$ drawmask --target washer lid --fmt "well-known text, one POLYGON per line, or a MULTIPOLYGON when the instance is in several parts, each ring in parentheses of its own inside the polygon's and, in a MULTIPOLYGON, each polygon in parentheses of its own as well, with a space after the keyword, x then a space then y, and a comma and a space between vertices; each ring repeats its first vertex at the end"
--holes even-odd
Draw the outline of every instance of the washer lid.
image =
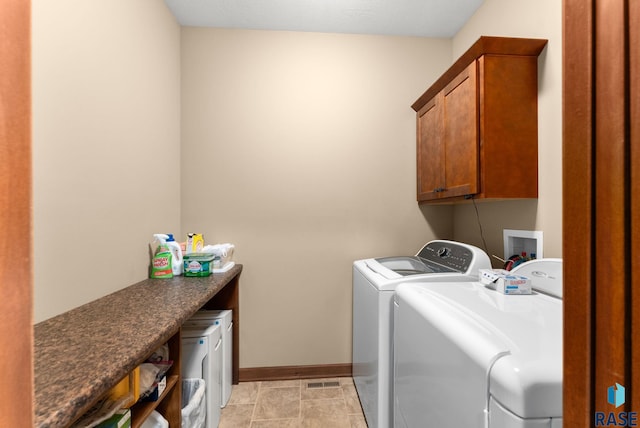
MULTIPOLYGON (((425 260, 415 256, 399 256, 395 257, 390 257, 376 258, 375 261, 385 268, 400 276, 406 276, 439 272, 455 272, 454 270, 441 266, 428 265, 425 260)), ((392 275, 382 270, 378 270, 377 272, 383 274, 388 278, 392 275)), ((368 263, 370 268, 375 269, 375 264, 371 263, 368 263)), ((397 278, 399 276, 392 276, 393 278, 397 278)))
POLYGON ((424 245, 420 251, 414 257, 387 257, 374 259, 385 268, 376 270, 374 265, 370 267, 389 279, 406 276, 433 273, 459 273, 469 275, 477 275, 478 268, 491 268, 489 259, 485 252, 474 246, 454 241, 438 240, 433 240, 424 245), (386 269, 397 275, 380 272, 386 269))
MULTIPOLYGON (((423 282, 403 285, 399 287, 422 287, 425 291, 425 299, 432 295, 450 308, 450 317, 473 318, 479 326, 493 332, 492 346, 504 350, 496 356, 495 362, 487 366, 489 393, 503 406, 522 418, 558 417, 562 415, 562 300, 538 292, 530 295, 505 295, 487 288, 479 282, 474 282, 455 284, 423 282)), ((452 328, 446 333, 453 337, 462 338, 471 333, 452 328)), ((481 352, 469 348, 466 352, 481 352)))

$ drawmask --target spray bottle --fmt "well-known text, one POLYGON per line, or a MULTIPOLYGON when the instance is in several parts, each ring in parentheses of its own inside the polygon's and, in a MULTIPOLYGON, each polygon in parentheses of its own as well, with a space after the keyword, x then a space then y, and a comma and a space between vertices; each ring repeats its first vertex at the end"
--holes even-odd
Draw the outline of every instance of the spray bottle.
POLYGON ((155 241, 157 241, 158 245, 152 260, 151 273, 151 278, 173 278, 172 263, 172 252, 167 244, 168 236, 164 234, 154 234, 155 241))
POLYGON ((172 254, 172 263, 171 263, 173 275, 176 276, 182 275, 183 271, 183 260, 182 251, 179 243, 176 242, 172 234, 167 234, 166 244, 170 250, 172 254))

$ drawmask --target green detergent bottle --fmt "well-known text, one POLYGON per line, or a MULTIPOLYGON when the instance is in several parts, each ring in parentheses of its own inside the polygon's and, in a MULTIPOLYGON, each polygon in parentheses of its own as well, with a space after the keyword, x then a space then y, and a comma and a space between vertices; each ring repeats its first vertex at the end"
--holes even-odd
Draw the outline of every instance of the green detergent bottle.
POLYGON ((154 237, 158 244, 156 251, 152 259, 151 272, 151 278, 173 278, 172 263, 172 253, 166 242, 167 242, 168 236, 164 234, 155 234, 154 237))

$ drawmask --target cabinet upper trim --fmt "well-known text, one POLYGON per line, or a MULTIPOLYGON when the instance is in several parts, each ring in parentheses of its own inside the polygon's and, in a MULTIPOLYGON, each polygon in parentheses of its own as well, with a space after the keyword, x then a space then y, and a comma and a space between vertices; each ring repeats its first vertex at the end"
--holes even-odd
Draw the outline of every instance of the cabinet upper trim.
POLYGON ((417 112, 455 77, 467 67, 472 62, 485 54, 500 55, 529 56, 539 56, 549 40, 543 39, 513 38, 486 36, 482 36, 421 96, 416 100, 412 106, 413 110, 417 112))

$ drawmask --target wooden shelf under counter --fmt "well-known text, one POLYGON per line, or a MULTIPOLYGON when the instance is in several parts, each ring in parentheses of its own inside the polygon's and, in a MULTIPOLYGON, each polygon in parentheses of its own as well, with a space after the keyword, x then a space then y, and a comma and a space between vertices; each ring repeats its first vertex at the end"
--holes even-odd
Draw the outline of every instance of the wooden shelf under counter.
MULTIPOLYGON (((167 383, 165 389, 156 402, 147 402, 137 403, 132 409, 132 428, 139 428, 154 410, 158 409, 163 411, 160 411, 169 422, 172 427, 176 422, 171 420, 175 410, 169 403, 173 404, 176 402, 170 398, 170 394, 174 394, 181 395, 181 391, 177 384, 181 376, 178 375, 167 376, 167 383), (167 403, 163 400, 168 399, 167 403)), ((180 417, 181 410, 178 405, 178 417, 180 417)))
POLYGON ((234 333, 234 383, 238 382, 238 349, 235 344, 239 342, 239 277, 243 265, 237 265, 227 272, 199 278, 176 277, 169 279, 148 279, 34 325, 35 393, 34 426, 40 428, 67 428, 91 407, 126 375, 146 360, 159 347, 168 341, 174 364, 168 374, 168 385, 162 398, 154 403, 138 403, 133 410, 134 427, 138 425, 155 409, 173 421, 172 427, 179 427, 181 422, 181 392, 180 363, 175 360, 176 354, 179 361, 180 330, 182 324, 201 308, 231 309, 233 313, 234 333))

